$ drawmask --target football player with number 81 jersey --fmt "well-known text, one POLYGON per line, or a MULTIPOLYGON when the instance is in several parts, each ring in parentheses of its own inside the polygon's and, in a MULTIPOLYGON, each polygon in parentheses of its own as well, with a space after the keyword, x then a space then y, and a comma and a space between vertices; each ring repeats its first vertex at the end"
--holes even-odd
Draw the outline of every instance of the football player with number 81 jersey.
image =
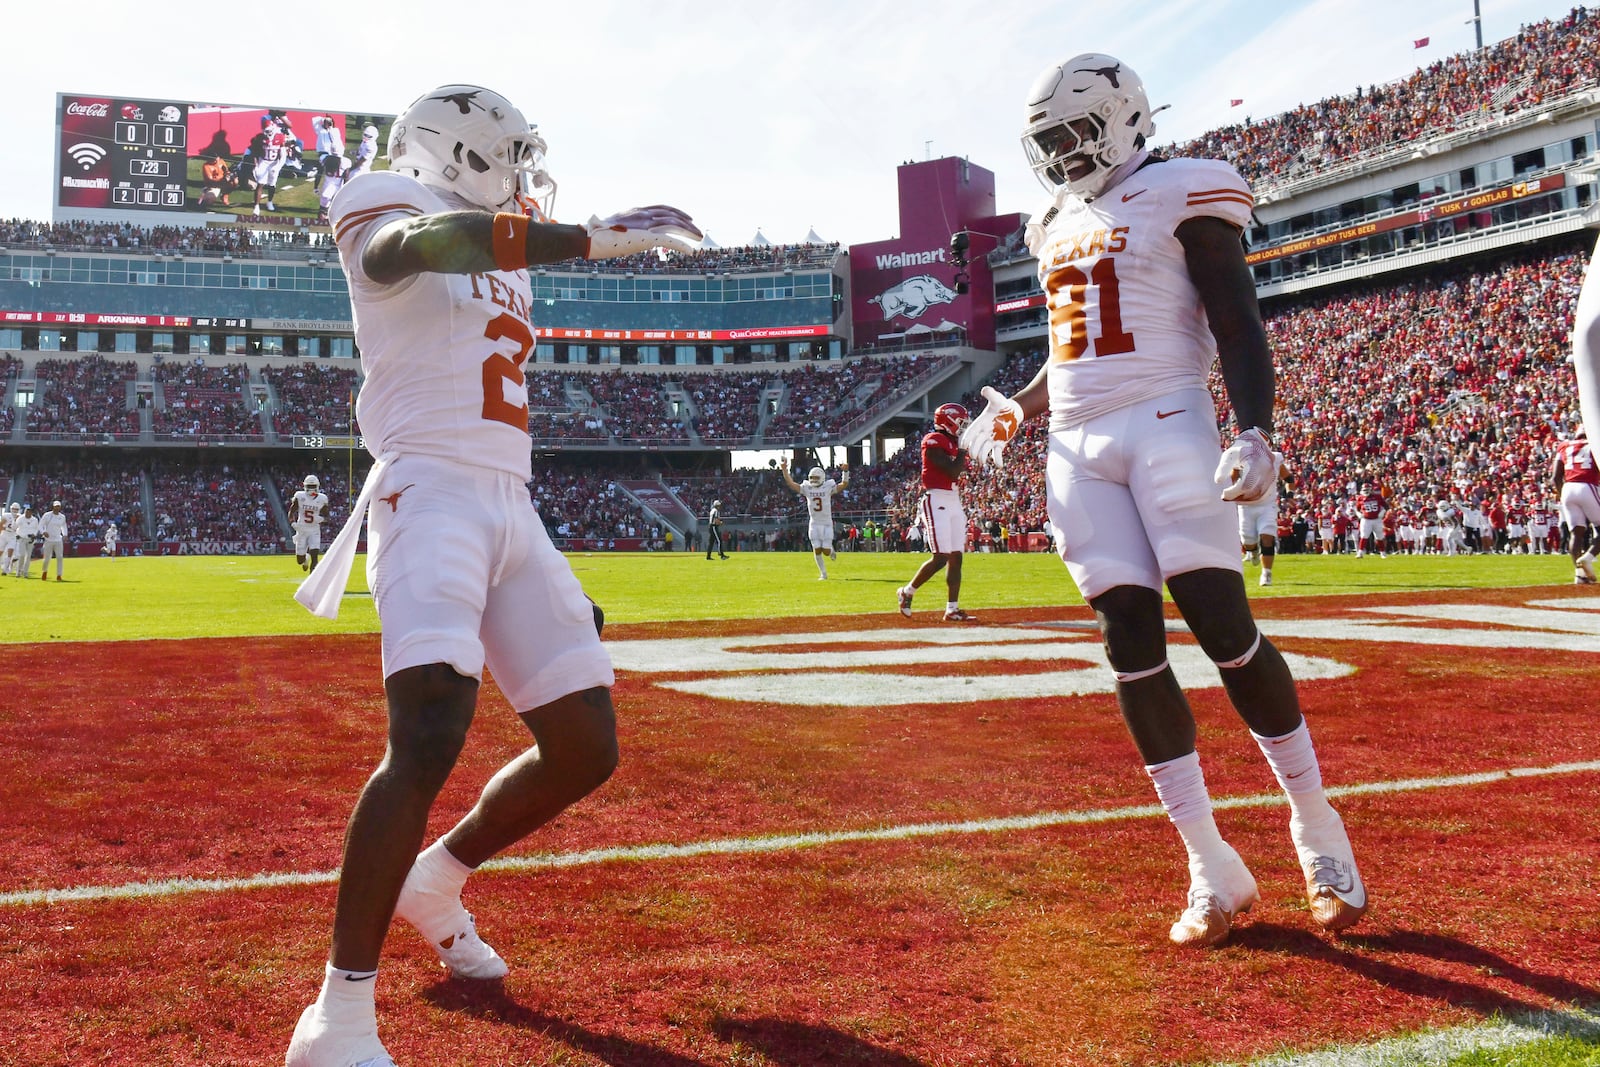
POLYGON ((364 380, 356 408, 366 445, 376 458, 348 523, 295 596, 319 615, 335 615, 364 515, 370 510, 367 574, 380 617, 389 750, 361 793, 348 828, 323 990, 298 1023, 285 1060, 290 1067, 392 1066, 377 1033, 373 992, 380 953, 393 914, 418 930, 453 976, 487 981, 507 974, 507 963, 478 936, 460 894, 470 872, 605 782, 617 761, 611 662, 598 637, 599 616, 546 532, 527 491, 531 470, 524 364, 534 346, 529 266, 577 258, 604 259, 662 247, 688 250, 703 236, 684 212, 658 204, 571 226, 548 221, 555 187, 544 167, 545 141, 506 97, 475 85, 447 85, 419 98, 393 123, 388 144, 391 170, 361 173, 342 187, 329 210, 348 285, 364 380), (420 855, 430 809, 464 744, 485 666, 532 734, 533 744, 494 775, 470 813, 420 855))
POLYGON ((1259 900, 1253 874, 1217 829, 1195 746, 1196 722, 1168 663, 1161 591, 1164 583, 1290 799, 1290 828, 1314 918, 1326 929, 1342 929, 1359 920, 1368 903, 1342 821, 1325 797, 1318 764, 1285 660, 1255 626, 1243 582, 1232 507, 1263 498, 1278 477, 1280 461, 1271 444, 1275 375, 1240 237, 1255 204, 1249 187, 1229 164, 1217 160, 1160 158, 1145 147, 1155 128, 1143 84, 1134 70, 1110 55, 1089 53, 1046 68, 1027 97, 1022 141, 1030 164, 1052 200, 1025 232, 1047 297, 1050 355, 1034 380, 1011 398, 985 388, 988 405, 962 435, 962 444, 980 465, 997 459, 1023 419, 1050 414, 1046 475, 1049 515, 1068 571, 1099 620, 1121 710, 1162 804, 1178 830, 1189 859, 1188 903, 1169 933, 1178 944, 1211 945, 1226 939, 1235 918, 1259 900), (1223 451, 1207 376, 1218 356, 1239 432, 1223 451))

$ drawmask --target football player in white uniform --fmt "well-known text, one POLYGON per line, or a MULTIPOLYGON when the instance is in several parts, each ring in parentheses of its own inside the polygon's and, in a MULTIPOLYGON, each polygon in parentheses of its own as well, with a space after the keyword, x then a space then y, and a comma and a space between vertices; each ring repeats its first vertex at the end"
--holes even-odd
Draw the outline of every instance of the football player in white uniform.
POLYGON ((1586 426, 1600 426, 1600 267, 1595 266, 1600 259, 1600 241, 1597 242, 1588 262, 1574 313, 1572 336, 1572 355, 1581 419, 1586 426))
POLYGON ((1145 147, 1155 128, 1142 82, 1127 65, 1105 54, 1083 54, 1046 69, 1028 95, 1022 141, 1032 167, 1053 198, 1025 233, 1047 297, 1050 356, 1036 377, 1011 399, 985 387, 986 408, 961 437, 978 464, 996 460, 1022 420, 1050 413, 1050 436, 1046 475, 1050 513, 1068 569, 1100 623, 1121 710, 1160 800, 1187 848, 1190 882, 1186 907, 1169 934, 1179 944, 1217 944, 1259 896, 1253 875, 1217 829, 1196 748, 1196 721, 1168 663, 1161 591, 1164 583, 1202 649, 1218 666, 1225 689, 1289 797, 1291 837, 1302 868, 1313 917, 1328 930, 1348 927, 1365 913, 1367 898, 1342 821, 1326 797, 1289 668, 1254 623, 1244 586, 1233 519, 1228 503, 1258 501, 1280 473, 1272 442, 1275 374, 1240 236, 1255 203, 1248 186, 1228 163, 1204 159, 1161 159, 1145 147), (1206 378, 1220 351, 1222 375, 1239 429, 1224 453, 1206 378))
POLYGON ((296 559, 304 572, 315 568, 322 549, 321 532, 329 502, 327 495, 321 491, 319 479, 314 475, 307 475, 304 479, 302 488, 294 493, 290 507, 291 527, 293 531, 293 545, 296 559))
POLYGON ((104 537, 104 543, 101 553, 104 557, 116 557, 119 537, 118 527, 114 522, 107 526, 104 537))
POLYGON ((832 510, 832 496, 849 485, 848 464, 841 464, 841 480, 837 481, 827 477, 822 467, 811 468, 804 483, 797 482, 790 473, 788 464, 782 464, 779 469, 787 486, 801 495, 805 502, 809 525, 808 532, 819 574, 819 580, 827 580, 827 569, 825 559, 836 559, 832 510))
POLYGON ((30 568, 33 549, 40 527, 40 520, 34 515, 31 505, 23 505, 21 514, 13 520, 13 549, 12 574, 16 577, 26 579, 30 568))
POLYGON ((1261 565, 1259 585, 1266 588, 1272 585, 1279 514, 1279 479, 1289 479, 1290 468, 1281 451, 1273 451, 1273 461, 1276 466, 1277 475, 1265 495, 1257 501, 1238 504, 1239 534, 1243 556, 1261 565))
POLYGON ((392 1065, 377 1035, 373 983, 392 914, 416 928, 455 976, 490 980, 507 974, 506 962, 478 936, 460 895, 472 869, 543 825, 608 779, 617 762, 612 663, 600 641, 595 612, 563 556, 553 547, 530 497, 531 459, 524 365, 534 346, 529 266, 577 258, 604 259, 666 247, 687 251, 704 238, 686 214, 658 204, 571 226, 546 222, 553 185, 544 169, 545 142, 510 100, 478 86, 450 84, 416 99, 393 124, 387 149, 392 169, 364 172, 347 183, 332 204, 332 223, 349 289, 364 382, 356 407, 366 445, 377 459, 344 528, 295 597, 328 618, 336 614, 362 523, 370 505, 368 578, 379 613, 388 715, 386 755, 363 789, 348 826, 325 982, 297 1025, 286 1058, 288 1067, 392 1065), (462 749, 485 667, 532 734, 532 745, 493 776, 471 812, 421 854, 430 808, 462 749))
POLYGON ((21 516, 21 504, 14 502, 0 514, 0 575, 10 574, 16 561, 15 549, 17 537, 17 526, 21 516))
POLYGON ((57 582, 63 581, 64 545, 67 528, 67 521, 61 510, 63 503, 59 500, 54 500, 51 509, 40 518, 39 531, 42 544, 41 554, 42 566, 41 580, 48 580, 51 560, 55 561, 57 582))

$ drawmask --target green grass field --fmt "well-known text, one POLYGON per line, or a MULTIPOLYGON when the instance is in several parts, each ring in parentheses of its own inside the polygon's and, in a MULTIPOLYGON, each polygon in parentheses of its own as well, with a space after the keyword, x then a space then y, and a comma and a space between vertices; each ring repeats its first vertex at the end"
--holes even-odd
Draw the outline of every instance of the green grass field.
MULTIPOLYGON (((84 558, 68 560, 65 582, 31 580, 0 579, 0 608, 9 618, 0 643, 371 632, 378 626, 364 578, 364 558, 358 558, 338 621, 314 619, 291 598, 302 574, 290 556, 84 558)), ((809 553, 736 553, 728 561, 707 561, 701 553, 598 553, 571 554, 570 563, 589 594, 604 607, 609 622, 621 623, 732 618, 771 618, 893 612, 896 588, 908 580, 925 557, 911 554, 850 553, 829 565, 830 580, 820 581, 809 553)), ((1377 558, 1280 556, 1273 588, 1258 588, 1255 568, 1247 568, 1246 581, 1252 597, 1272 597, 1571 584, 1571 567, 1565 556, 1390 557, 1377 558)), ((968 554, 960 603, 975 614, 988 609, 1082 604, 1062 564, 1053 554, 968 554)), ((943 609, 945 590, 942 575, 921 588, 915 607, 920 616, 943 609)))

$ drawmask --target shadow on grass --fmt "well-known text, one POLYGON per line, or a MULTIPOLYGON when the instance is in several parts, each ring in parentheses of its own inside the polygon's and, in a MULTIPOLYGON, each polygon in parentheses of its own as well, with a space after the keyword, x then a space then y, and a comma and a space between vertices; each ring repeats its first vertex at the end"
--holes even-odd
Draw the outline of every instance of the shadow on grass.
POLYGON ((872 1044, 833 1028, 789 1020, 772 1018, 720 1019, 713 1023, 712 1032, 725 1043, 735 1041, 758 1051, 774 1064, 783 1067, 813 1067, 818 1064, 864 1067, 923 1067, 923 1061, 872 1044))
POLYGON ((524 1006, 509 996, 500 982, 471 982, 445 980, 422 992, 423 999, 438 1008, 530 1031, 592 1056, 614 1067, 710 1067, 704 1061, 680 1055, 658 1047, 618 1036, 599 1033, 571 1022, 524 1006))
POLYGON ((1594 1003, 1600 996, 1600 988, 1558 976, 1540 973, 1488 950, 1459 939, 1434 933, 1401 930, 1380 934, 1351 934, 1329 941, 1311 932, 1269 923, 1257 923, 1238 929, 1230 940, 1232 944, 1338 965, 1354 974, 1400 992, 1482 1012, 1510 1016, 1548 1012, 1551 1002, 1573 1005, 1594 1003), (1493 986, 1419 970, 1398 960, 1403 956, 1422 957, 1473 969, 1491 980, 1513 983, 1545 1000, 1537 1003, 1493 986))

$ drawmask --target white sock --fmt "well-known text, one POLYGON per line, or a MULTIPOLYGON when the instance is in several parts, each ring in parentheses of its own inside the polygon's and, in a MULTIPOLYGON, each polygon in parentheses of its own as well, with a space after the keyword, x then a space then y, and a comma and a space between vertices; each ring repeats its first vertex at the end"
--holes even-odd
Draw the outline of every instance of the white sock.
POLYGON ((473 870, 460 862, 445 848, 442 838, 418 855, 413 872, 425 893, 414 899, 413 907, 407 917, 425 937, 431 940, 441 940, 459 933, 460 896, 466 880, 473 870))
POLYGON ((1234 853, 1221 836, 1214 819, 1211 802, 1197 752, 1191 753, 1156 765, 1146 765, 1145 770, 1152 780, 1159 800, 1185 845, 1192 880, 1209 882, 1208 871, 1222 872, 1234 862, 1234 853))
POLYGON ((1323 788, 1319 765, 1306 722, 1302 719, 1301 723, 1287 734, 1271 738, 1252 733, 1275 776, 1287 796, 1294 816, 1304 822, 1314 822, 1336 814, 1326 798, 1323 788))
POLYGON ((825 556, 822 554, 815 554, 814 558, 820 573, 825 578, 827 573, 825 561, 825 556))
POLYGON ((318 1002, 326 1019, 334 1026, 340 1028, 365 1028, 376 1029, 374 993, 377 971, 352 971, 335 968, 331 963, 326 963, 324 983, 318 997, 318 1002))
POLYGON ((946 611, 955 611, 959 610, 959 606, 958 601, 947 601, 946 611))

